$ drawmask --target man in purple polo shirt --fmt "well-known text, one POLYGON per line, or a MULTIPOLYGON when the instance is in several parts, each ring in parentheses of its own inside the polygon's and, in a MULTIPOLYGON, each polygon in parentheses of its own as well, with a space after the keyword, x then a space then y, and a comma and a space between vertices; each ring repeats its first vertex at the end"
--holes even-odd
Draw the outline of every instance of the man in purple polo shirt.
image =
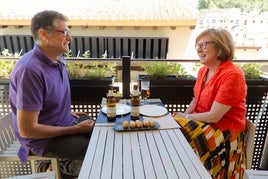
POLYGON ((69 44, 72 39, 66 23, 68 18, 55 11, 43 11, 38 13, 32 18, 31 25, 31 31, 36 44, 33 49, 21 57, 16 64, 12 72, 10 79, 10 103, 13 115, 14 131, 21 145, 18 155, 24 163, 29 155, 35 155, 49 157, 54 157, 65 160, 60 160, 61 172, 67 175, 78 176, 86 150, 90 139, 89 135, 93 128, 94 122, 88 116, 83 119, 78 117, 87 114, 82 112, 71 113, 71 96, 68 76, 66 71, 65 60, 61 54, 69 51, 69 44))

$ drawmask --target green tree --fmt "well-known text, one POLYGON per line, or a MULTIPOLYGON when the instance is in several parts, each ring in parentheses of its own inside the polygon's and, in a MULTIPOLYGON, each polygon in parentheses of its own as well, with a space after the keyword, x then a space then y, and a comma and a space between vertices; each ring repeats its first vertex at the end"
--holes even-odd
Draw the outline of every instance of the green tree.
POLYGON ((216 6, 214 5, 212 0, 199 0, 198 4, 198 8, 199 10, 202 9, 210 9, 216 6))
POLYGON ((215 8, 215 7, 223 9, 224 8, 239 8, 244 11, 254 10, 258 10, 261 12, 268 11, 268 1, 266 0, 199 0, 198 7, 199 11, 201 9, 208 9, 215 8))

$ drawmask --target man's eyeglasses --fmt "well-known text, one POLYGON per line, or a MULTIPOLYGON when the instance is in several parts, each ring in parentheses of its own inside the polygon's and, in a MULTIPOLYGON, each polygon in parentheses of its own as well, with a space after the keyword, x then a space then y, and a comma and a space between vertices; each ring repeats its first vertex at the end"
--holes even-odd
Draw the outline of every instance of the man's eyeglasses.
POLYGON ((68 36, 71 34, 69 30, 62 30, 54 29, 55 33, 56 32, 62 33, 65 38, 68 34, 68 36))
POLYGON ((205 48, 206 50, 207 44, 212 43, 216 43, 212 41, 207 41, 197 44, 195 44, 196 51, 199 47, 200 48, 204 50, 205 48))

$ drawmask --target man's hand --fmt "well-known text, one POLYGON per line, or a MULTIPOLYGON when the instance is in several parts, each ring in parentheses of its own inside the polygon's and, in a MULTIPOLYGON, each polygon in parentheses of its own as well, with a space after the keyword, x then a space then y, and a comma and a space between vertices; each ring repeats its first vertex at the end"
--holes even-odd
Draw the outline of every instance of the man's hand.
POLYGON ((93 120, 85 120, 81 122, 76 125, 79 129, 79 132, 82 133, 86 133, 92 131, 92 130, 94 126, 95 121, 93 120))
POLYGON ((90 120, 90 117, 87 113, 83 112, 72 112, 69 114, 77 119, 81 118, 80 117, 80 115, 85 115, 89 117, 90 120))

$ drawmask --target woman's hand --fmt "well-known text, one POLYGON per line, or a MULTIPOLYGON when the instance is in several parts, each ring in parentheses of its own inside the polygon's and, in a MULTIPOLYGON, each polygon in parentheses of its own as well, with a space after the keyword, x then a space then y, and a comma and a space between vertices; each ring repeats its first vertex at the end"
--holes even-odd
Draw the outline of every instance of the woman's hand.
POLYGON ((184 117, 185 119, 186 115, 187 114, 180 112, 173 112, 172 116, 174 117, 178 116, 176 117, 184 117))

